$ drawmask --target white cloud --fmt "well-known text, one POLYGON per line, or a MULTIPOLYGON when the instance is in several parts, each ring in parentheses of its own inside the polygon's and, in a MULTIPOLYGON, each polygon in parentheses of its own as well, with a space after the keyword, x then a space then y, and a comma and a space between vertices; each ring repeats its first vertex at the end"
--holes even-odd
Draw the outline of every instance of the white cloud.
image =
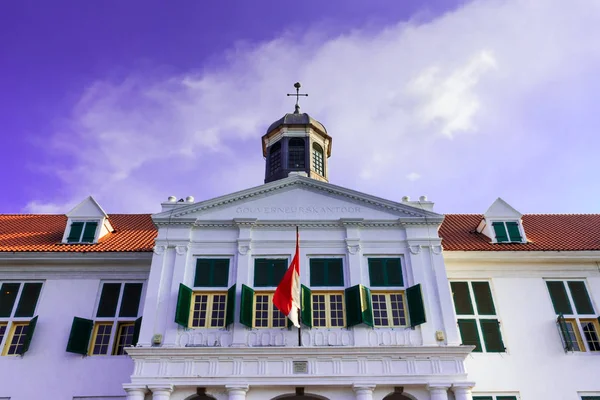
POLYGON ((412 172, 407 175, 406 174, 406 178, 410 181, 416 181, 420 179, 421 177, 420 173, 412 172))
POLYGON ((330 173, 331 182, 398 200, 402 177, 434 190, 461 190, 454 177, 462 175, 461 185, 470 185, 479 179, 468 174, 486 174, 472 190, 494 199, 507 172, 495 167, 486 155, 495 150, 515 157, 515 164, 507 163, 509 170, 529 160, 516 156, 522 147, 530 150, 545 139, 563 134, 544 126, 544 139, 537 136, 542 124, 524 112, 566 100, 554 92, 553 82, 565 82, 565 86, 594 78, 600 64, 600 47, 594 38, 600 37, 600 3, 582 0, 565 1, 476 1, 425 23, 411 22, 381 28, 379 32, 357 30, 331 39, 309 30, 304 38, 281 37, 255 46, 237 47, 234 52, 224 54, 220 70, 189 73, 165 78, 134 72, 127 80, 97 82, 89 86, 74 109, 69 124, 53 137, 48 151, 66 155, 63 166, 55 166, 69 193, 64 198, 36 199, 27 205, 28 211, 67 210, 66 206, 92 193, 108 212, 130 212, 157 211, 159 203, 171 194, 181 198, 192 193, 199 200, 262 183, 261 135, 271 122, 293 109, 293 102, 283 96, 298 79, 311 96, 302 100, 302 109, 323 122, 334 139, 330 173), (429 178, 419 180, 413 168, 429 178))

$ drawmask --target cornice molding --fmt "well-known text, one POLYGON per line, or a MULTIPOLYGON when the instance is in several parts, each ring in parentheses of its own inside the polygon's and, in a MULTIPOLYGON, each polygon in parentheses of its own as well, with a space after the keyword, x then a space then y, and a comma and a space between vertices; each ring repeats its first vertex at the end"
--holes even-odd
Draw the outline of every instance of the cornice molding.
POLYGON ((589 262, 593 263, 600 262, 600 251, 452 251, 444 250, 444 260, 467 262, 489 262, 512 263, 554 263, 577 262, 589 262))

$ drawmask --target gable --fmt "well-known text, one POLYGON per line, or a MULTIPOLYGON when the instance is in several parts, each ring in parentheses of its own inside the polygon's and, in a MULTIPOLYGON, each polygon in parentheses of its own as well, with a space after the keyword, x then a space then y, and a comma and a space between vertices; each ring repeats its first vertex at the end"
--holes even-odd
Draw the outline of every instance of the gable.
POLYGON ((426 218, 431 222, 441 223, 443 216, 405 204, 393 202, 301 176, 293 176, 288 178, 207 201, 179 207, 175 210, 153 215, 154 221, 178 219, 192 221, 196 219, 205 220, 231 220, 237 218, 255 218, 261 220, 338 220, 342 218, 360 218, 370 220, 397 220, 401 218, 426 218))
POLYGON ((488 209, 484 215, 485 218, 496 219, 512 218, 517 219, 521 218, 522 214, 515 209, 502 199, 498 197, 494 202, 488 209))
POLYGON ((65 215, 70 218, 105 218, 108 216, 92 196, 89 196, 85 199, 65 215))

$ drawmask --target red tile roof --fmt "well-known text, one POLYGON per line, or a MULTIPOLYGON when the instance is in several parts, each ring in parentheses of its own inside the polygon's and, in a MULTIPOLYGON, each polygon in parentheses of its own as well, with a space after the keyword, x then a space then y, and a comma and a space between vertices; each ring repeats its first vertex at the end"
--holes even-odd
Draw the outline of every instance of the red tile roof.
POLYGON ((483 218, 482 214, 447 214, 442 225, 439 230, 439 234, 442 239, 444 251, 571 251, 600 250, 600 214, 533 214, 523 215, 522 220, 528 243, 513 243, 491 244, 489 238, 482 234, 476 232, 476 228, 483 218))
POLYGON ((96 244, 65 244, 61 243, 67 220, 66 215, 21 215, 0 215, 0 252, 147 252, 152 250, 157 232, 149 214, 110 214, 108 218, 115 231, 104 236, 96 244))
MULTIPOLYGON (((600 250, 600 214, 579 215, 549 214, 531 214, 523 216, 523 224, 529 243, 490 244, 490 239, 475 230, 484 216, 480 214, 447 214, 439 231, 445 251, 565 251, 600 250)), ((105 235, 97 244, 61 244, 67 218, 63 215, 0 215, 0 252, 147 252, 152 250, 157 232, 149 214, 110 214, 109 219, 116 232, 105 235)))

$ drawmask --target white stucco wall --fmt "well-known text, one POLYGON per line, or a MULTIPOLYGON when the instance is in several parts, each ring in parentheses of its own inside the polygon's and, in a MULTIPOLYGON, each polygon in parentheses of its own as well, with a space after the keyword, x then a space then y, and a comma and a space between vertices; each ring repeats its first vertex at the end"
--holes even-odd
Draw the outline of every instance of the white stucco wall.
POLYGON ((488 392, 492 393, 519 392, 522 399, 545 399, 580 400, 579 392, 600 393, 600 380, 597 375, 600 370, 600 352, 583 352, 565 353, 556 324, 556 316, 544 279, 585 279, 596 314, 600 314, 600 272, 596 263, 587 257, 566 254, 515 254, 459 255, 446 253, 446 264, 450 280, 489 280, 497 312, 500 318, 503 339, 507 353, 471 353, 466 362, 469 378, 477 383, 474 392, 488 392))
MULTIPOLYGON (((14 400, 29 400, 37 398, 60 399, 70 400, 75 396, 100 398, 105 397, 126 396, 121 385, 129 379, 133 366, 130 356, 101 356, 85 357, 65 351, 74 315, 93 320, 101 283, 104 279, 113 281, 126 280, 146 280, 149 267, 149 258, 144 254, 145 261, 134 266, 108 262, 103 265, 59 265, 39 262, 32 264, 0 266, 0 280, 12 280, 21 281, 29 279, 42 280, 43 284, 35 314, 39 316, 37 326, 28 352, 21 356, 0 356, 0 397, 4 396, 14 400)), ((140 307, 140 313, 144 300, 142 296, 140 307)))

